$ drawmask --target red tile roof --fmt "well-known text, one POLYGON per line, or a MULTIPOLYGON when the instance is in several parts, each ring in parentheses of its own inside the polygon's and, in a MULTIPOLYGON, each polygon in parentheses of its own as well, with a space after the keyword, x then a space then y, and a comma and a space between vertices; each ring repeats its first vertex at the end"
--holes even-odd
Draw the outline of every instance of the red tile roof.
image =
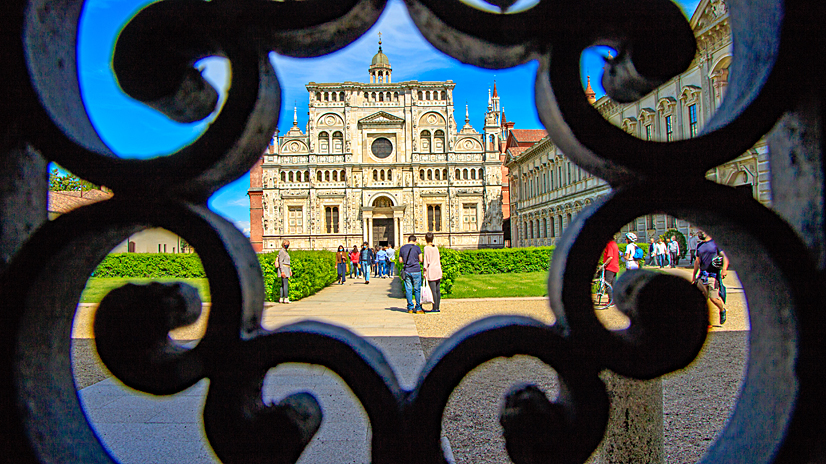
POLYGON ((48 191, 48 204, 47 211, 54 213, 63 214, 80 207, 83 206, 108 199, 112 197, 112 193, 96 189, 84 192, 76 191, 48 191))
POLYGON ((539 141, 543 138, 548 135, 546 130, 539 129, 512 129, 510 132, 514 137, 519 144, 528 143, 535 143, 539 141))

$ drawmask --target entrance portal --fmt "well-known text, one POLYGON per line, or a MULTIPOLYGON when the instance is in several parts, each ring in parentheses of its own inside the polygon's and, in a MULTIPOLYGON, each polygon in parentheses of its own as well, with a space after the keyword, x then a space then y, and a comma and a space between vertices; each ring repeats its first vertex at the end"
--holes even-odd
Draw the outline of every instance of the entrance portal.
POLYGON ((394 239, 394 221, 392 218, 388 219, 376 219, 374 218, 372 222, 373 224, 373 243, 369 244, 372 246, 378 245, 383 246, 389 245, 394 239))

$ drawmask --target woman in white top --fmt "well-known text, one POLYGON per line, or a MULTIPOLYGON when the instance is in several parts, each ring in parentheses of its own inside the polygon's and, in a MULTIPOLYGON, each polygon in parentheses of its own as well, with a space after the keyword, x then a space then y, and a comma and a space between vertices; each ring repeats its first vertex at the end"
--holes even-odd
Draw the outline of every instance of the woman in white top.
POLYGON ((437 247, 433 244, 434 236, 432 232, 428 232, 425 236, 426 244, 423 255, 423 269, 425 278, 433 295, 433 308, 431 312, 440 312, 440 281, 442 277, 442 271, 439 251, 437 247))
POLYGON ((627 245, 623 259, 626 263, 626 269, 629 270, 639 269, 639 265, 634 258, 634 256, 637 246, 635 243, 637 239, 636 234, 630 232, 625 234, 625 237, 627 245))

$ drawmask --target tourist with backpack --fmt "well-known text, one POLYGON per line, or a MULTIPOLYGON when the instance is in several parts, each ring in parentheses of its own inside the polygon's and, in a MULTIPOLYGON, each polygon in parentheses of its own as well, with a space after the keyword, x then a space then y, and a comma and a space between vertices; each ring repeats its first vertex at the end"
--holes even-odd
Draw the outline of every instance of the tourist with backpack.
POLYGON ((626 269, 629 270, 639 269, 640 267, 637 261, 642 259, 642 249, 636 245, 637 236, 633 232, 625 233, 626 249, 622 260, 626 263, 626 269))
POLYGON ((720 326, 726 322, 726 311, 724 297, 721 293, 722 281, 726 276, 729 264, 728 259, 725 254, 705 232, 699 231, 697 235, 699 241, 694 265, 693 282, 701 291, 707 300, 711 301, 718 309, 720 326))

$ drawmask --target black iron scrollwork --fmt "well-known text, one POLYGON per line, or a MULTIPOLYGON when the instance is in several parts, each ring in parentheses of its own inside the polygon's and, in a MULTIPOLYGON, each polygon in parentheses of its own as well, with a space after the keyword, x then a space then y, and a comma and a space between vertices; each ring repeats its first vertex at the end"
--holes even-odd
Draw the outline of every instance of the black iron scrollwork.
POLYGON ((795 20, 805 23, 804 2, 731 3, 735 70, 725 102, 700 138, 666 144, 636 140, 604 121, 584 99, 579 78, 579 55, 588 46, 607 43, 619 51, 602 79, 609 94, 619 101, 634 100, 685 69, 696 53, 693 34, 679 8, 666 0, 565 2, 544 0, 523 13, 488 14, 456 0, 405 0, 414 22, 434 46, 465 63, 494 68, 510 67, 537 58, 541 63, 536 81, 537 109, 554 142, 581 167, 610 181, 615 192, 579 214, 557 246, 549 277, 549 296, 558 322, 551 326, 520 317, 494 317, 471 324, 445 342, 429 359, 413 391, 404 390, 380 351, 348 330, 308 321, 269 332, 261 327, 263 288, 258 263, 247 239, 230 224, 202 205, 212 192, 249 170, 268 143, 278 118, 280 90, 266 53, 271 50, 297 57, 317 56, 343 47, 365 33, 386 6, 383 0, 255 2, 169 0, 146 7, 122 30, 113 66, 123 91, 179 121, 200 120, 219 110, 217 119, 197 142, 167 157, 143 161, 117 159, 100 141, 86 115, 77 81, 75 37, 82 4, 70 1, 20 0, 4 18, 4 56, 12 71, 22 117, 3 116, 32 146, 80 176, 114 189, 114 199, 72 212, 40 228, 2 276, 4 381, 6 429, 6 454, 18 462, 112 462, 84 418, 73 384, 70 362, 70 333, 75 307, 88 276, 111 248, 142 227, 164 227, 181 236, 201 253, 213 297, 205 338, 189 350, 169 342, 167 331, 194 320, 201 305, 186 287, 121 288, 102 302, 95 326, 98 349, 105 364, 124 384, 149 393, 171 395, 206 377, 211 380, 203 420, 211 446, 224 462, 294 462, 318 428, 323 414, 312 395, 297 393, 272 406, 261 402, 261 386, 267 370, 287 361, 321 364, 336 372, 359 398, 373 426, 372 459, 376 463, 444 462, 439 440, 442 414, 451 392, 471 369, 495 357, 528 354, 558 371, 563 391, 552 404, 534 387, 519 388, 508 397, 502 419, 510 455, 517 462, 584 462, 602 440, 610 403, 598 373, 604 369, 646 380, 682 368, 692 361, 705 341, 707 315, 701 295, 683 280, 644 272, 628 272, 617 287, 617 304, 632 320, 628 330, 609 332, 595 319, 588 286, 603 244, 622 226, 640 215, 663 211, 709 230, 735 257, 749 300, 752 327, 749 366, 740 400, 729 425, 702 462, 803 462, 814 437, 804 429, 822 411, 816 374, 823 358, 822 322, 813 311, 815 268, 793 230, 769 210, 703 178, 705 170, 734 158, 760 138, 785 110, 783 85, 805 33, 794 28, 795 20), (229 58, 233 81, 225 104, 218 110, 216 92, 192 69, 196 60, 214 54, 229 58), (415 445, 404 439, 411 430, 422 431, 415 445))

